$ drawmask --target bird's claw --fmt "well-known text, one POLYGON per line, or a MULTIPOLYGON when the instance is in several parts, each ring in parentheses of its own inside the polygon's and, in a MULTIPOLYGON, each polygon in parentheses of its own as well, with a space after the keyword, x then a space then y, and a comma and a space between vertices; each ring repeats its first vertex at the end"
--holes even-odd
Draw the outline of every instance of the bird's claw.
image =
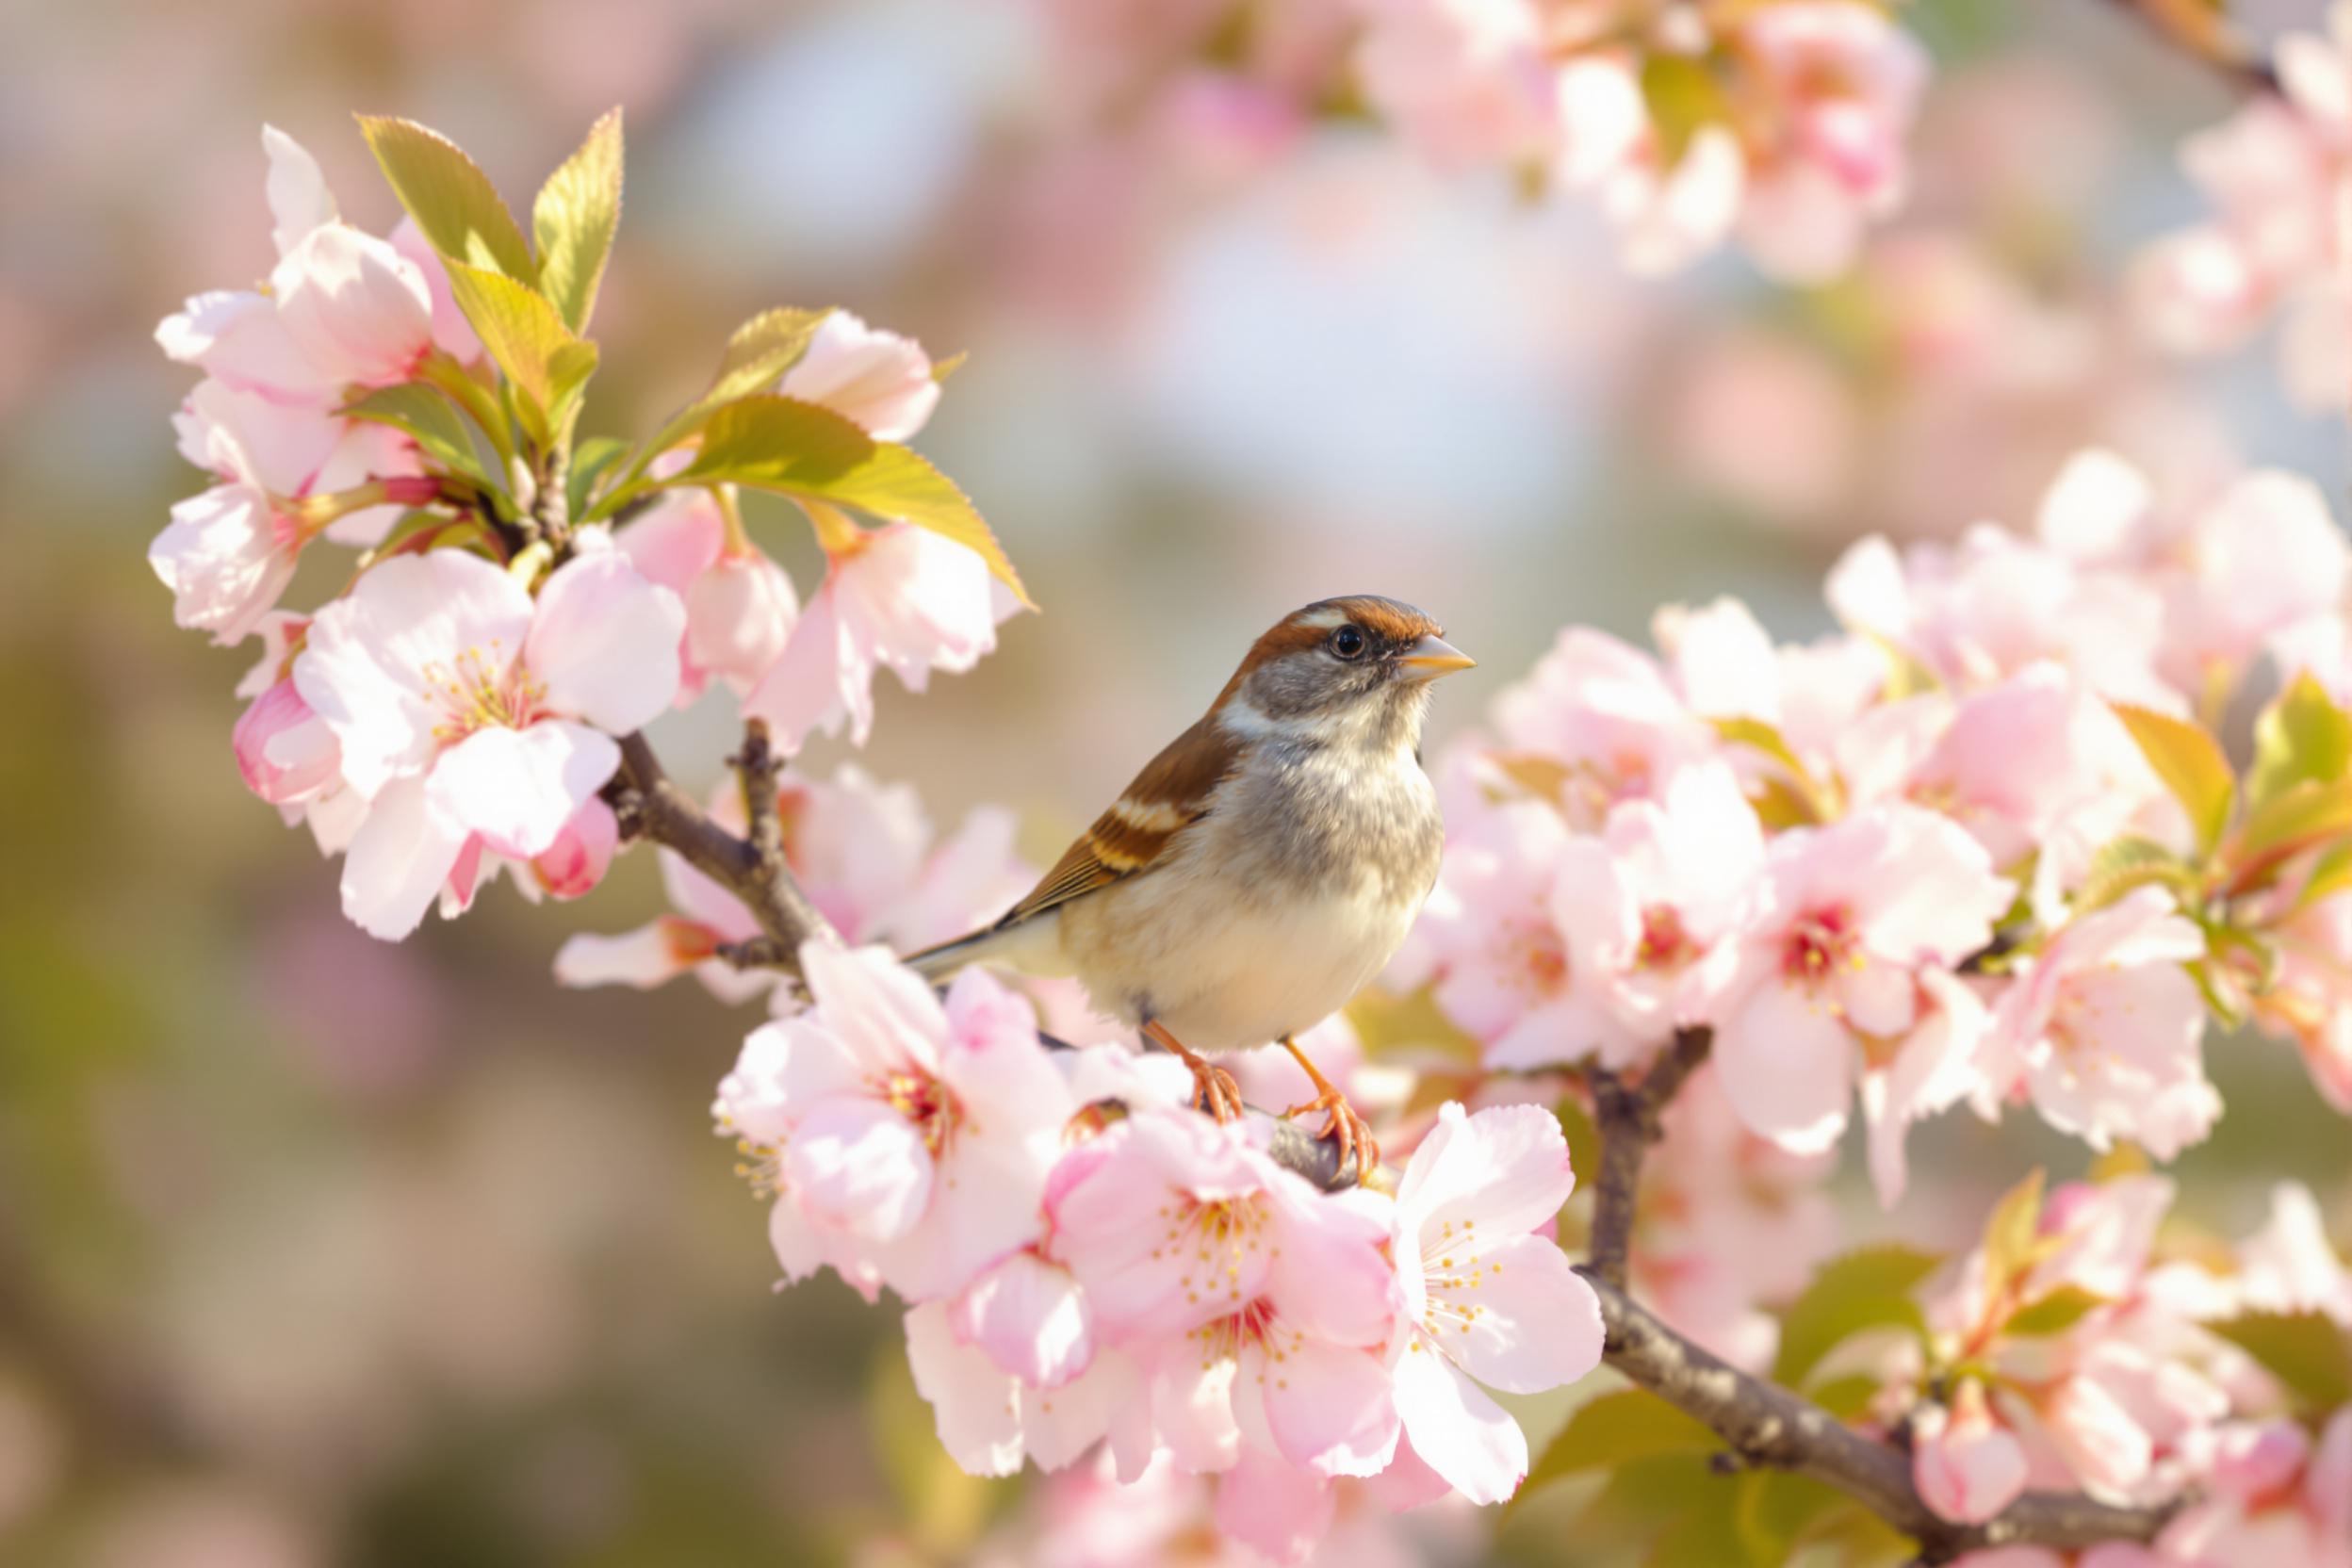
POLYGON ((1194 1104, 1220 1123, 1237 1120, 1243 1114, 1243 1102, 1237 1082, 1228 1070, 1204 1061, 1195 1060, 1190 1065, 1195 1084, 1194 1104))
POLYGON ((1380 1162, 1380 1147, 1367 1123, 1336 1088, 1327 1088, 1315 1099, 1284 1111, 1285 1120, 1316 1112, 1329 1112, 1330 1120, 1321 1135, 1336 1142, 1339 1168, 1345 1169, 1352 1156, 1358 1185, 1380 1162))

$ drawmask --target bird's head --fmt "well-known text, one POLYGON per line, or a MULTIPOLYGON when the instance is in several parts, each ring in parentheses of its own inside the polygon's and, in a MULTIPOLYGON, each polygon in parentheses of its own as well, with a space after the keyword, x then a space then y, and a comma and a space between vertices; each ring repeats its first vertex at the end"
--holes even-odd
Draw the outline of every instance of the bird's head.
POLYGON ((1375 596, 1353 596, 1318 601, 1290 614, 1257 640, 1218 699, 1215 717, 1238 741, 1276 737, 1312 744, 1357 745, 1381 749, 1416 747, 1430 681, 1476 663, 1444 640, 1441 628, 1422 612, 1402 602, 1375 596))

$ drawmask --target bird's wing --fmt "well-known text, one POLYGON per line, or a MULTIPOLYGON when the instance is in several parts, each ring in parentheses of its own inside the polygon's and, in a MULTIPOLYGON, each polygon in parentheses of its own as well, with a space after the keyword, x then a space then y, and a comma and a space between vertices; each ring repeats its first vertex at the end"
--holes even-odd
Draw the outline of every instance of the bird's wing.
POLYGON ((1137 775, 1116 803, 1079 837, 1034 889, 998 923, 998 929, 1014 925, 1084 895, 1141 874, 1162 862, 1185 830, 1209 813, 1209 799, 1238 760, 1240 748, 1213 719, 1204 717, 1174 741, 1137 775))

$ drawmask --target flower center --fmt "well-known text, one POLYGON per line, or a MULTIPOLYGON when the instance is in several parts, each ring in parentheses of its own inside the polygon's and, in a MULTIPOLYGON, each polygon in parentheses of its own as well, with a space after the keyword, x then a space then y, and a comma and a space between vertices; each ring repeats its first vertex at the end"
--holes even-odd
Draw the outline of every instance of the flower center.
POLYGON ((1855 966, 1859 960, 1857 934, 1853 930, 1851 911, 1842 905, 1810 911, 1792 924, 1785 940, 1782 969, 1787 981, 1813 986, 1824 982, 1839 968, 1855 966))
POLYGON ((487 645, 474 645, 448 663, 436 662, 426 664, 421 673, 442 710, 443 721, 433 731, 435 739, 448 745, 487 727, 524 728, 540 717, 547 689, 503 650, 501 639, 493 638, 487 645))
POLYGON ((1641 967, 1678 969, 1695 956, 1695 944, 1683 926, 1678 911, 1669 905, 1656 905, 1644 910, 1637 961, 1641 967))
POLYGON ((902 1071, 889 1074, 877 1085, 883 1100, 917 1129, 928 1152, 937 1160, 951 1142, 961 1118, 959 1106, 939 1080, 925 1073, 902 1071))
POLYGON ((1240 1303, 1242 1266, 1266 1247, 1266 1214, 1258 1196, 1204 1201, 1186 1194, 1158 1210, 1167 1229, 1150 1255, 1154 1259, 1172 1257, 1183 1266, 1177 1284, 1192 1304, 1222 1292, 1230 1302, 1240 1303))
POLYGON ((1465 1335, 1488 1310, 1474 1298, 1485 1279, 1500 1273, 1500 1262, 1488 1262, 1481 1267, 1474 1220, 1465 1219, 1457 1226, 1453 1221, 1444 1221, 1431 1246, 1425 1246, 1423 1260, 1426 1302, 1420 1327, 1433 1338, 1451 1329, 1465 1335))
POLYGON ((1569 978, 1569 961, 1561 934, 1549 921, 1530 920, 1517 923, 1507 943, 1511 961, 1510 968, 1527 992, 1537 997, 1554 997, 1566 988, 1569 978))

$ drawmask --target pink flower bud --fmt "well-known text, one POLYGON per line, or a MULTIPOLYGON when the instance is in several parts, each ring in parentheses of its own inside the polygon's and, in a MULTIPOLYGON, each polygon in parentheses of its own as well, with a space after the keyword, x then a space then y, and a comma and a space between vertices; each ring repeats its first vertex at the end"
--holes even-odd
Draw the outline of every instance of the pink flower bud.
POLYGON ((238 766, 248 787, 262 799, 277 806, 308 799, 339 776, 339 748, 333 734, 305 703, 290 678, 280 678, 256 697, 234 727, 232 740, 238 766))
POLYGON ((599 797, 591 797, 574 812, 551 846, 531 861, 533 875, 550 895, 562 901, 580 897, 599 884, 609 868, 618 844, 617 822, 610 807, 599 797))
POLYGON ((687 615, 687 651, 693 666, 733 683, 739 691, 748 690, 780 657, 799 615, 799 603, 789 578, 768 556, 755 549, 743 553, 724 555, 692 582, 683 596, 687 615))
POLYGON ((1961 1383, 1950 1408, 1927 1406, 1914 1421, 1914 1479, 1922 1499, 1941 1517, 1960 1523, 1978 1524, 2000 1513, 2025 1487, 2028 1467, 2024 1452, 2013 1435, 1992 1424, 1981 1384, 1971 1379, 1961 1383))

